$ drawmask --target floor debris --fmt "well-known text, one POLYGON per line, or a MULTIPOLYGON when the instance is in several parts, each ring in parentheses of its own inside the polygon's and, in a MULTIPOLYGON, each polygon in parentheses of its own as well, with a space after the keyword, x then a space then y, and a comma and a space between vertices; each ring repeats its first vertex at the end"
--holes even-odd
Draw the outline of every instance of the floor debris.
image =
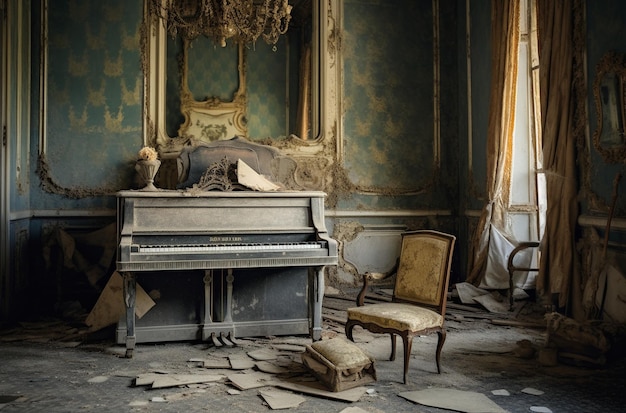
POLYGON ((486 396, 480 393, 475 392, 441 388, 432 388, 428 389, 400 393, 399 396, 406 399, 422 405, 468 413, 505 413, 507 412, 486 396))
POLYGON ((259 392, 262 397, 273 410, 295 408, 301 404, 306 401, 306 398, 286 391, 276 390, 260 390, 259 392))
MULTIPOLYGON (((229 347, 223 344, 216 348, 209 341, 193 344, 192 350, 180 358, 148 357, 143 364, 117 365, 124 370, 104 369, 92 372, 84 379, 92 383, 101 383, 119 377, 134 379, 134 387, 147 386, 148 390, 170 388, 144 400, 125 399, 128 406, 139 407, 154 403, 171 403, 158 408, 176 408, 174 402, 184 405, 184 400, 196 394, 217 395, 235 404, 246 402, 258 403, 256 410, 268 407, 273 410, 296 408, 307 410, 320 404, 338 401, 351 403, 358 402, 366 395, 368 410, 372 401, 397 399, 409 406, 413 403, 470 413, 475 412, 499 413, 505 411, 492 400, 479 393, 458 391, 454 388, 466 388, 466 382, 449 381, 454 369, 466 359, 472 359, 485 368, 485 375, 500 371, 499 363, 527 372, 533 368, 527 359, 537 358, 537 347, 544 344, 544 333, 534 327, 546 328, 545 321, 538 317, 524 319, 520 311, 493 314, 477 303, 467 305, 449 302, 446 318, 450 341, 443 350, 450 367, 446 375, 430 377, 428 366, 421 372, 427 372, 433 388, 411 392, 394 382, 381 382, 366 388, 362 386, 340 392, 331 392, 302 365, 301 356, 311 341, 310 337, 276 337, 238 338, 236 347, 229 347), (477 330, 497 330, 498 334, 510 333, 510 338, 484 341, 477 330), (470 341, 457 339, 454 332, 472 331, 470 341), (515 333, 521 329, 498 327, 523 327, 522 334, 515 333), (299 406, 307 401, 313 405, 299 406)), ((86 349, 96 345, 81 341, 80 328, 63 322, 46 320, 39 323, 24 323, 0 336, 1 341, 22 340, 36 342, 59 341, 58 347, 67 347, 68 342, 86 349)), ((354 305, 354 300, 331 297, 324 297, 324 320, 323 341, 344 335, 345 309, 354 305)), ((357 346, 374 350, 376 359, 388 367, 388 338, 362 331, 358 333, 357 346)), ((389 292, 383 291, 367 297, 371 300, 388 301, 389 292)), ((541 413, 551 413, 547 407, 527 404, 525 409, 541 413)), ((509 390, 502 389, 487 391, 490 396, 511 396, 509 390)), ((349 406, 340 413, 361 413, 369 411, 357 406, 349 406)), ((527 386, 521 393, 540 396, 543 391, 527 386)), ((499 398, 495 400, 505 406, 517 397, 499 398)), ((32 383, 53 379, 38 377, 29 379, 32 383)), ((512 396, 521 396, 516 386, 512 396)), ((0 405, 10 403, 0 397, 0 405)), ((532 310, 530 305, 516 309, 532 310)), ((536 402, 542 399, 530 397, 536 402)))
POLYGON ((110 378, 107 376, 96 376, 91 378, 87 381, 90 383, 101 383, 105 382, 110 378))
POLYGON ((358 387, 338 392, 328 391, 324 385, 317 381, 305 382, 293 382, 277 380, 272 382, 272 385, 289 390, 321 397, 338 400, 349 402, 357 402, 366 392, 368 390, 364 387, 358 387))
MULTIPOLYGON (((97 331, 103 328, 117 323, 125 313, 126 309, 123 299, 123 278, 116 270, 108 281, 91 311, 85 320, 85 324, 90 327, 90 331, 97 331)), ((155 301, 151 298, 139 284, 136 285, 136 296, 135 313, 138 318, 142 318, 150 309, 156 305, 155 301)))
POLYGON ((521 392, 526 394, 535 395, 542 395, 545 393, 542 391, 534 388, 526 387, 528 388, 524 388, 521 392))
POLYGON ((231 368, 235 370, 240 370, 251 369, 255 366, 255 362, 246 355, 238 354, 232 354, 227 357, 230 362, 231 368))
POLYGON ((286 368, 267 361, 259 361, 255 364, 258 369, 259 370, 266 373, 275 374, 284 374, 289 372, 290 371, 286 368))
POLYGON ((356 406, 350 406, 352 407, 348 407, 340 411, 340 413, 368 413, 368 411, 356 406))
POLYGON ((530 409, 531 412, 540 413, 552 413, 552 410, 546 407, 542 406, 531 406, 530 409))
POLYGON ((260 350, 249 351, 247 354, 253 359, 259 361, 263 361, 274 360, 278 358, 279 354, 279 352, 269 349, 258 349, 260 350))
POLYGON ((222 375, 185 374, 162 374, 151 373, 147 374, 141 375, 135 379, 135 386, 150 386, 151 389, 173 387, 192 384, 213 382, 222 380, 226 377, 222 375))
POLYGON ((262 387, 270 385, 274 377, 273 375, 261 372, 255 371, 250 372, 236 373, 228 375, 227 374, 227 378, 233 386, 237 387, 240 390, 245 390, 249 389, 262 387))

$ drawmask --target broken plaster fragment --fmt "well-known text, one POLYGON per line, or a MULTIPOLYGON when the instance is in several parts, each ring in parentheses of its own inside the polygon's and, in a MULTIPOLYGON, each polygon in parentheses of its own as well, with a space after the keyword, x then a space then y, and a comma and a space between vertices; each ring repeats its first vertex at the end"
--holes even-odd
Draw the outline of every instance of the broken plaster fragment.
POLYGON ((543 395, 544 393, 543 391, 533 388, 529 387, 522 389, 522 393, 524 393, 532 395, 543 395))
POLYGON ((531 412, 542 413, 552 413, 552 410, 546 407, 542 406, 531 406, 530 409, 531 412))
POLYGON ((101 383, 105 382, 110 378, 107 376, 96 376, 91 378, 87 381, 90 383, 101 383))

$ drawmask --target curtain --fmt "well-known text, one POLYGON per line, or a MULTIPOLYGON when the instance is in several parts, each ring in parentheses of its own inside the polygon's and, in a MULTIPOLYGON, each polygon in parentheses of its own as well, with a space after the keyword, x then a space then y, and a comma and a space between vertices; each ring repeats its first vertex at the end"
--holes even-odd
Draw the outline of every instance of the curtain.
POLYGON ((519 0, 492 0, 491 5, 491 62, 492 72, 487 143, 487 189, 488 201, 482 210, 478 225, 473 235, 470 268, 467 281, 478 286, 485 271, 489 250, 491 225, 506 233, 505 226, 512 158, 512 141, 514 120, 519 38, 519 0))
POLYGON ((580 0, 537 0, 537 25, 539 40, 539 64, 543 159, 546 182, 547 204, 545 233, 542 242, 540 269, 537 279, 537 291, 545 296, 558 296, 558 306, 562 308, 566 307, 571 293, 572 282, 580 279, 580 268, 578 264, 575 242, 575 227, 578 214, 577 193, 576 144, 575 124, 576 112, 576 98, 574 85, 576 60, 574 39, 576 38, 574 18, 576 7, 580 7, 580 0))

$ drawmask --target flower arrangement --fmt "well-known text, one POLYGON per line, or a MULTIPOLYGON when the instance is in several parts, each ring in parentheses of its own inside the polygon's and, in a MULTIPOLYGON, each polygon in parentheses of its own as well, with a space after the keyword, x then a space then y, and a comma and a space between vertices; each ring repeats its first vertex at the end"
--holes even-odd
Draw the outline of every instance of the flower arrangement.
POLYGON ((139 160, 145 160, 150 161, 157 160, 158 156, 158 155, 157 151, 153 148, 148 146, 145 146, 138 152, 139 160))

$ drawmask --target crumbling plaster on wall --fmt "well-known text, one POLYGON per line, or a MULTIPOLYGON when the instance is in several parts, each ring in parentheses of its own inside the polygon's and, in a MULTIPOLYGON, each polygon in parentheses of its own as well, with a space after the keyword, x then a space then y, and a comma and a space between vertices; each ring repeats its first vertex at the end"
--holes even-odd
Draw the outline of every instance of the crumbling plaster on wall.
MULTIPOLYGON (((343 285, 356 286, 360 285, 362 276, 354 265, 343 259, 346 246, 355 240, 363 232, 368 230, 367 225, 353 218, 351 219, 339 219, 335 222, 332 237, 338 241, 339 265, 335 268, 327 268, 327 280, 330 285, 337 286, 343 285)), ((393 225, 400 227, 403 226, 405 231, 433 228, 435 228, 449 232, 454 225, 453 220, 449 217, 424 216, 422 217, 409 217, 397 220, 393 225)))
POLYGON ((65 187, 56 182, 51 173, 50 168, 47 162, 45 154, 41 154, 38 160, 38 164, 36 172, 40 181, 40 187, 47 193, 60 195, 72 199, 77 199, 101 196, 112 196, 116 193, 118 189, 105 185, 91 188, 87 188, 78 186, 70 187, 65 187))

